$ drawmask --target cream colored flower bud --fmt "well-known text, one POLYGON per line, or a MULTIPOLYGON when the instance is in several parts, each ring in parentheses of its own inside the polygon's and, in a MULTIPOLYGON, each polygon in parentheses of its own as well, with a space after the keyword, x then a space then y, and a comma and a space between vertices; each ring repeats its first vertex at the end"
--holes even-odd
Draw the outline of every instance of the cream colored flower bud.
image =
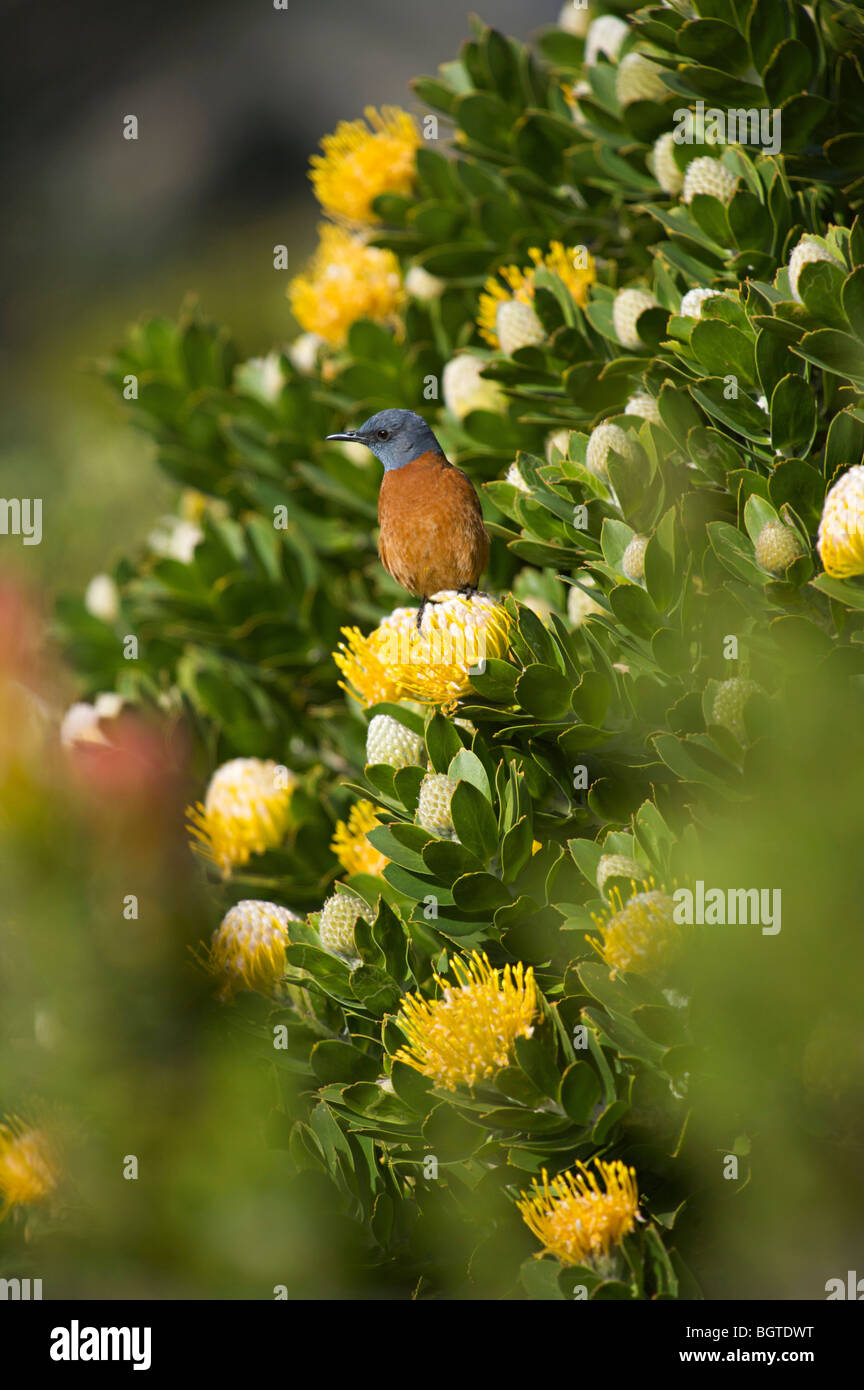
POLYGON ((644 346, 638 332, 638 320, 642 313, 651 308, 657 307, 657 301, 649 292, 637 289, 625 289, 618 292, 613 303, 613 329, 620 343, 628 349, 637 349, 644 346))
POLYGON ((743 716, 745 707, 749 698, 761 689, 755 681, 737 677, 733 677, 721 683, 716 690, 712 711, 712 721, 728 729, 742 745, 748 742, 749 738, 743 716))
POLYGON ((511 355, 522 347, 536 345, 545 341, 546 333, 533 307, 517 299, 508 299, 500 303, 496 312, 496 329, 501 351, 507 355, 511 355))
POLYGON ((791 293, 797 302, 802 302, 798 287, 800 275, 805 265, 820 261, 826 261, 842 268, 842 263, 814 236, 805 233, 791 253, 788 268, 788 275, 791 293))
POLYGON ((688 205, 697 194, 711 195, 725 204, 731 200, 738 181, 737 177, 718 160, 708 156, 696 158, 688 164, 684 177, 682 201, 688 205))
POLYGON ((417 821, 421 827, 431 833, 444 837, 455 837, 454 827, 451 812, 451 802, 457 783, 445 775, 431 772, 425 776, 420 788, 417 810, 417 821))
POLYGON ((425 749, 424 740, 391 716, 379 713, 371 719, 367 732, 366 751, 366 764, 386 764, 394 768, 422 764, 425 749))
POLYGON ((796 531, 792 528, 779 521, 769 521, 763 527, 755 543, 755 559, 760 566, 774 574, 783 574, 789 565, 803 553, 803 547, 796 531))
POLYGON ((445 281, 431 274, 422 267, 414 265, 409 269, 405 278, 405 288, 409 296, 421 302, 428 302, 441 297, 446 285, 445 281))
POLYGON ((488 364, 487 360, 470 353, 462 353, 450 360, 444 367, 442 378, 442 388, 444 404, 456 418, 461 420, 473 410, 482 410, 499 413, 506 407, 506 397, 498 384, 482 377, 481 373, 488 364))
POLYGON ((689 290, 682 298, 679 314, 685 317, 701 318, 703 304, 712 297, 718 297, 721 292, 708 288, 699 287, 689 290))
POLYGON ((616 77, 616 94, 622 106, 626 106, 637 101, 661 102, 670 92, 662 78, 663 68, 640 53, 630 52, 621 60, 616 77))
POLYGON ((644 560, 649 538, 642 535, 635 535, 625 549, 622 558, 622 570, 626 577, 635 583, 641 583, 644 579, 644 560))
POLYGON ((90 581, 85 592, 84 601, 85 607, 91 615, 105 622, 112 623, 119 613, 119 593, 115 581, 108 574, 97 574, 90 581))
POLYGON ((643 864, 631 857, 621 854, 603 854, 599 860, 595 876, 597 887, 601 895, 605 896, 605 888, 610 879, 623 879, 637 884, 646 883, 650 875, 643 864))
POLYGON ((638 416, 650 422, 660 424, 661 420, 658 402, 654 397, 644 392, 636 392, 628 399, 625 406, 625 414, 638 416))
POLYGON ((604 481, 608 479, 608 455, 613 451, 629 461, 636 462, 640 456, 638 446, 629 434, 619 426, 605 421, 594 428, 589 438, 586 454, 586 465, 589 470, 604 481))
POLYGON ((586 3, 579 3, 575 0, 568 0, 561 8, 557 23, 562 30, 577 37, 586 37, 591 23, 591 13, 589 7, 586 3))
POLYGON ((683 188, 684 176, 673 154, 677 148, 673 131, 668 131, 661 135, 653 144, 652 159, 654 174, 662 190, 670 195, 679 195, 683 188))
POLYGON ((318 932, 322 947, 329 952, 353 959, 358 959, 354 935, 354 927, 358 916, 371 925, 375 919, 375 914, 365 901, 355 894, 336 892, 325 901, 319 917, 318 932))
POLYGON ((601 52, 614 62, 628 34, 628 25, 623 21, 614 15, 603 15, 592 21, 587 33, 584 60, 586 66, 593 66, 601 52))

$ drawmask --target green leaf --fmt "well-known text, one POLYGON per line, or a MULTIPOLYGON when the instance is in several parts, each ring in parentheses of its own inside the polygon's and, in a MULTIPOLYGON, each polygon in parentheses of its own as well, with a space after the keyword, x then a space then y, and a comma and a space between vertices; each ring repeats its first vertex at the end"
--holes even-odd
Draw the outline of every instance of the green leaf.
POLYGON ((579 1124, 587 1124, 600 1101, 602 1093, 601 1083, 590 1063, 578 1060, 569 1067, 561 1078, 558 1098, 570 1119, 579 1124))
POLYGON ((544 720, 562 718, 569 710, 573 689, 572 682, 556 668, 538 664, 534 664, 525 668, 517 683, 516 698, 522 708, 544 720))
POLYGON ((495 856, 498 846, 498 830, 497 819, 489 801, 480 790, 469 782, 463 781, 456 786, 451 802, 451 813, 456 833, 462 844, 473 853, 484 864, 489 863, 495 856))
POLYGON ((812 386, 801 377, 789 374, 782 378, 775 388, 770 399, 771 442, 775 450, 785 455, 806 455, 811 447, 817 428, 817 407, 812 386))
POLYGON ((451 761, 464 747, 456 726, 446 716, 435 710, 428 719, 425 730, 425 741, 430 763, 437 773, 447 773, 451 761))
POLYGON ((755 368, 754 341, 733 327, 716 319, 700 319, 694 327, 691 336, 691 346, 705 367, 708 375, 722 377, 732 374, 738 378, 739 386, 751 386, 755 384, 755 368))
POLYGON ((791 350, 795 354, 836 375, 846 377, 860 385, 864 385, 864 344, 849 334, 832 329, 825 329, 807 333, 791 350))
POLYGON ((364 1080, 374 1080, 380 1073, 380 1061, 375 1057, 363 1052, 351 1044, 340 1040, 323 1040, 314 1046, 310 1055, 311 1064, 319 1080, 324 1083, 333 1082, 351 1083, 364 1080))

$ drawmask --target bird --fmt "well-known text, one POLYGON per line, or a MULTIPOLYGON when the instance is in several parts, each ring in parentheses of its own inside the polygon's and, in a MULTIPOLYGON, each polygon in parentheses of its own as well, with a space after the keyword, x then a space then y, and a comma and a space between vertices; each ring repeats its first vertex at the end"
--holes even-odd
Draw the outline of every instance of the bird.
POLYGON ((416 622, 419 630, 430 597, 443 590, 456 591, 468 597, 478 592, 477 584, 489 560, 490 543, 476 490, 465 473, 450 463, 429 424, 419 415, 407 409, 390 408, 372 415, 358 429, 326 436, 327 440, 361 443, 377 457, 384 467, 378 506, 379 531, 378 552, 384 568, 397 583, 421 600, 416 622))

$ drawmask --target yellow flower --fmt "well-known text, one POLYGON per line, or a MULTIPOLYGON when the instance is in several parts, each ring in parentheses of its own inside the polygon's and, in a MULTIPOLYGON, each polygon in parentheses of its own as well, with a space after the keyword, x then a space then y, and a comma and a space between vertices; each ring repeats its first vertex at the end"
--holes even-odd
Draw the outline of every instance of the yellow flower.
POLYGON ((286 971, 285 944, 290 941, 289 923, 303 920, 287 909, 268 901, 244 900, 236 904, 226 913, 214 934, 207 957, 207 967, 220 983, 219 998, 226 1003, 240 990, 248 990, 268 996, 281 995, 280 983, 286 971))
POLYGON ((213 774, 203 802, 187 808, 188 828, 195 841, 193 848, 204 857, 216 863, 225 878, 233 869, 246 864, 253 854, 276 848, 282 843, 289 823, 290 804, 296 782, 294 773, 270 760, 237 758, 224 764, 213 774))
POLYGON ((595 1159, 593 1172, 580 1163, 572 1170, 549 1180, 546 1170, 542 1170, 542 1184, 534 1179, 530 1190, 522 1194, 517 1206, 527 1226, 543 1245, 536 1259, 548 1252, 554 1255, 566 1266, 599 1263, 607 1259, 613 1246, 619 1244, 641 1218, 638 1209, 638 1190, 635 1171, 619 1161, 607 1162, 595 1159), (597 1177, 603 1180, 602 1188, 597 1177))
POLYGON ((614 970, 631 971, 648 974, 660 972, 676 953, 680 943, 680 933, 673 919, 674 901, 667 893, 653 889, 638 893, 633 882, 634 893, 624 905, 617 888, 610 890, 611 912, 593 918, 602 934, 601 943, 592 942, 604 961, 614 970))
POLYGON ((410 1044, 397 1052, 395 1057, 450 1091, 461 1085, 472 1089, 478 1081, 492 1077, 509 1063, 516 1038, 531 1037, 539 1003, 531 967, 526 972, 522 964, 492 970, 486 956, 474 951, 466 962, 456 957, 451 966, 459 984, 455 986, 436 975, 434 980, 442 992, 440 999, 428 1001, 418 994, 408 995, 396 1020, 410 1044))
POLYGON ((500 268, 497 275, 487 280, 480 296, 477 323, 479 331, 484 340, 496 349, 500 346, 497 328, 497 313, 500 305, 511 300, 531 306, 535 291, 536 270, 544 268, 558 275, 570 292, 575 302, 581 306, 586 304, 589 286, 597 279, 594 260, 583 247, 566 249, 561 242, 552 241, 548 252, 544 255, 539 248, 529 248, 528 254, 533 264, 523 269, 513 265, 500 268))
POLYGON ((341 121, 335 131, 321 139, 322 154, 312 156, 310 177, 316 197, 327 215, 355 223, 378 223, 381 219, 371 210, 374 199, 382 193, 408 194, 412 191, 415 175, 415 153, 420 144, 420 137, 412 117, 401 108, 384 106, 380 113, 371 105, 364 110, 365 120, 341 121))
POLYGON ((389 861, 386 856, 372 846, 367 839, 367 832, 380 823, 375 807, 369 800, 361 800, 351 808, 347 822, 338 821, 331 846, 343 869, 349 874, 365 873, 378 876, 389 861))
POLYGON ((292 312, 303 330, 317 334, 335 347, 342 345, 352 324, 363 317, 398 327, 398 315, 406 300, 398 259, 391 251, 367 245, 363 238, 342 227, 324 223, 319 230, 319 245, 307 267, 291 281, 288 291, 292 312))
POLYGON ((848 469, 830 488, 825 499, 818 531, 817 547, 826 573, 830 576, 844 578, 864 573, 864 466, 859 464, 848 469))
POLYGON ((481 667, 485 659, 505 657, 508 647, 509 618, 502 606, 483 594, 474 594, 469 598, 451 591, 441 591, 425 609, 421 630, 417 631, 417 608, 399 607, 365 638, 357 628, 342 629, 345 639, 333 656, 353 693, 365 706, 409 697, 423 703, 448 706, 472 690, 470 672, 481 667))
POLYGON ((60 1180, 59 1157, 55 1143, 46 1131, 30 1125, 18 1117, 7 1115, 0 1127, 0 1220, 14 1207, 34 1205, 51 1196, 60 1180))

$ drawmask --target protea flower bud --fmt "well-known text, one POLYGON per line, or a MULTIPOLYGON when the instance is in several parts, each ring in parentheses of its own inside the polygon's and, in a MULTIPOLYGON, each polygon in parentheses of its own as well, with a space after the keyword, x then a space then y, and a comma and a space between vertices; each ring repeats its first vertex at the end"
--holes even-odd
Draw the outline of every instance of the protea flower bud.
POLYGON ((509 356, 522 347, 541 344, 547 336, 533 306, 517 299, 507 299, 500 303, 496 312, 496 329, 501 351, 509 356))
POLYGON ((712 297, 717 297, 721 292, 708 288, 698 287, 688 291, 682 298, 679 315, 687 317, 701 318, 702 308, 703 303, 712 297))
POLYGON ((213 936, 209 953, 208 967, 220 982, 219 998, 226 1003, 239 991, 247 990, 278 998, 282 992, 281 982, 286 970, 285 944, 290 941, 290 924, 303 921, 296 914, 269 901, 243 900, 229 909, 213 936))
POLYGON ((688 164, 684 177, 682 201, 688 205, 697 194, 712 195, 724 204, 730 201, 738 181, 737 177, 718 160, 708 156, 696 158, 688 164))
POLYGON ((318 365, 319 359, 326 340, 318 334, 313 332, 306 332, 298 335, 291 343, 287 350, 289 359, 297 371, 305 375, 314 373, 318 365))
POLYGON ((375 914, 365 901, 356 895, 348 893, 335 893, 325 901, 319 917, 318 932, 322 947, 329 952, 354 960, 358 958, 354 936, 354 925, 359 916, 371 925, 375 919, 375 914))
POLYGON ((107 623, 113 622, 119 612, 119 593, 115 581, 108 574, 97 574, 90 581, 85 591, 84 606, 91 615, 107 623))
POLYGON ((657 301, 649 292, 637 289, 624 289, 616 295, 613 305, 613 329, 620 343, 628 349, 637 349, 644 346, 638 332, 637 326, 640 315, 650 308, 657 307, 657 301))
POLYGON ((628 27, 625 22, 613 15, 602 15, 591 22, 586 39, 584 61, 586 66, 593 65, 602 51, 611 61, 615 61, 628 34, 628 27))
POLYGON ((455 834, 451 811, 451 802, 457 783, 445 775, 429 772, 425 777, 420 788, 417 810, 417 821, 421 827, 431 833, 444 837, 455 838, 455 834))
POLYGON ((255 357, 237 365, 234 372, 234 383, 236 388, 245 394, 253 397, 265 404, 273 404, 279 399, 286 383, 280 352, 273 351, 264 357, 255 357))
POLYGON ((616 94, 621 105, 625 106, 637 101, 661 101, 670 93, 661 76, 663 69, 656 63, 639 53, 631 52, 621 60, 616 77, 616 94))
POLYGON ((498 413, 506 406, 506 399, 499 385, 493 381, 482 378, 481 373, 488 364, 486 360, 470 353, 462 353, 452 359, 445 365, 442 376, 442 388, 444 404, 456 418, 461 420, 471 411, 482 410, 498 413))
POLYGON ((644 392, 637 392, 627 399, 625 407, 625 414, 638 416, 650 422, 660 424, 661 420, 658 402, 654 397, 644 392))
POLYGON ((721 683, 716 690, 712 711, 712 722, 726 728, 742 745, 747 743, 749 739, 743 716, 745 707, 750 697, 761 690, 757 683, 746 678, 733 677, 721 683))
POLYGON ((644 579, 644 558, 649 538, 642 535, 635 535, 624 550, 621 563, 623 574, 634 583, 641 583, 644 579))
POLYGON ((550 433, 546 438, 545 445, 545 454, 547 461, 551 462, 553 449, 559 451, 565 458, 569 456, 570 440, 570 429, 560 429, 550 433))
POLYGON ((818 532, 817 547, 826 573, 832 577, 844 578, 864 573, 864 466, 856 465, 845 471, 829 490, 825 499, 818 532))
POLYGON ((575 3, 575 0, 567 0, 561 9, 557 22, 559 28, 577 37, 585 37, 590 26, 590 11, 588 5, 575 3))
POLYGON ((638 462, 639 454, 638 446, 628 433, 619 426, 605 421, 594 428, 589 438, 586 454, 586 465, 591 472, 604 481, 608 479, 608 455, 613 451, 629 461, 638 462))
POLYGON ((654 174, 661 189, 669 195, 678 195, 683 190, 684 176, 674 157, 676 146, 673 131, 668 131, 661 135, 654 143, 652 155, 654 174))
POLYGON ((530 493, 530 488, 522 476, 519 470, 518 464, 515 461, 509 465, 505 479, 506 482, 520 491, 526 493, 530 493))
POLYGON ((797 302, 803 302, 798 289, 799 277, 805 265, 820 261, 827 261, 842 268, 842 264, 817 237, 805 233, 791 253, 788 268, 788 275, 791 293, 797 302))
POLYGON ((649 879, 649 874, 643 865, 632 857, 620 854, 603 854, 599 860, 596 872, 596 882, 599 892, 605 897, 605 889, 608 882, 612 879, 622 879, 628 882, 647 883, 649 879))
POLYGON ((406 292, 413 298, 421 302, 428 302, 440 298, 445 288, 445 281, 431 274, 422 267, 415 265, 408 270, 404 283, 406 292))
POLYGON ((758 564, 763 568, 774 574, 784 573, 789 565, 803 553, 803 547, 796 531, 788 525, 778 521, 769 521, 762 527, 755 544, 755 557, 758 564))
POLYGON ((422 764, 424 752, 424 740, 395 719, 387 714, 377 714, 371 720, 367 731, 366 752, 366 764, 386 764, 394 768, 422 764))

